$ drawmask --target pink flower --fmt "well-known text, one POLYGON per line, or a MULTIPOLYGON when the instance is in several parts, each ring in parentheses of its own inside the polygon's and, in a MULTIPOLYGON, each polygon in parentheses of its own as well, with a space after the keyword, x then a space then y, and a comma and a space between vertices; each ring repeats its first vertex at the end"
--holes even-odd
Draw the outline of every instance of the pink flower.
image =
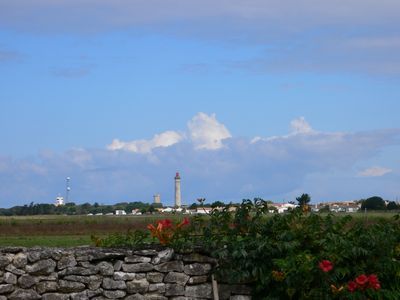
POLYGON ((328 272, 332 270, 333 268, 333 263, 331 261, 327 260, 322 260, 319 264, 319 268, 324 272, 328 272))

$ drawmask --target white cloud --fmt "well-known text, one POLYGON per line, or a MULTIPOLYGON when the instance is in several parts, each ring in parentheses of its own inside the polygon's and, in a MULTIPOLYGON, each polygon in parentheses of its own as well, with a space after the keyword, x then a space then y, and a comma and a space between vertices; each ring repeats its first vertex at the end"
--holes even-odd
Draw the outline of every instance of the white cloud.
POLYGON ((291 126, 291 133, 294 134, 309 134, 315 132, 307 121, 306 121, 304 117, 299 117, 299 118, 292 120, 290 124, 291 126))
POLYGON ((196 149, 216 150, 223 147, 222 141, 232 137, 230 133, 226 127, 222 124, 217 121, 215 114, 208 115, 204 113, 200 112, 195 116, 188 122, 189 135, 196 149))
POLYGON ((151 153, 153 149, 161 147, 168 147, 173 145, 179 142, 183 139, 183 136, 177 132, 173 131, 167 131, 160 134, 156 134, 151 140, 136 140, 128 142, 123 142, 118 139, 114 139, 111 144, 107 146, 107 149, 112 151, 119 150, 125 150, 131 152, 144 154, 151 153))
POLYGON ((358 173, 359 176, 364 177, 380 177, 392 172, 393 171, 392 169, 376 166, 374 167, 368 168, 358 173))
MULTIPOLYGON (((292 196, 305 192, 321 196, 314 200, 351 199, 359 199, 372 192, 387 198, 398 195, 398 175, 394 171, 392 176, 383 176, 392 170, 379 167, 370 168, 360 172, 359 176, 382 176, 373 180, 374 187, 354 175, 354 167, 370 160, 388 146, 396 147, 400 145, 400 129, 387 129, 352 133, 344 132, 323 132, 315 130, 302 118, 298 118, 289 134, 269 139, 264 137, 252 142, 251 138, 227 138, 231 135, 224 125, 218 122, 215 116, 199 113, 189 123, 187 137, 174 131, 169 131, 156 135, 152 139, 127 142, 115 140, 107 149, 127 151, 108 151, 104 149, 75 149, 62 153, 46 152, 41 155, 27 159, 15 159, 11 157, 0 157, 0 206, 23 204, 31 202, 52 202, 57 194, 65 189, 65 176, 73 177, 73 200, 79 203, 86 201, 94 202, 113 203, 120 201, 152 201, 152 194, 159 192, 165 204, 172 204, 173 194, 173 179, 176 171, 181 171, 183 200, 185 204, 191 204, 198 197, 205 197, 209 200, 239 201, 243 198, 261 197, 276 199, 278 194, 287 200, 293 200, 292 196), (224 151, 211 151, 223 147, 224 151), (132 155, 133 152, 147 155, 132 155)), ((385 156, 385 161, 391 158, 385 156)))

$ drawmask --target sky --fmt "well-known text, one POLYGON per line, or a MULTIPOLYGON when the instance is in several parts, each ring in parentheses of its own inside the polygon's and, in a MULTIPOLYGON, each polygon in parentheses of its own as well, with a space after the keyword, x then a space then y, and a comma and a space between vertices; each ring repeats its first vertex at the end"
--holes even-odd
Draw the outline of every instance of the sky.
POLYGON ((292 201, 303 193, 309 193, 313 202, 356 200, 377 195, 389 200, 400 199, 400 2, 396 0, 348 0, 344 1, 288 0, 113 0, 0 0, 0 207, 38 203, 53 203, 57 195, 65 196, 66 177, 70 177, 70 200, 77 203, 94 202, 105 204, 130 201, 153 202, 153 194, 160 193, 164 205, 173 205, 175 172, 179 171, 182 179, 182 203, 190 204, 201 198, 212 201, 239 202, 245 198, 259 197, 277 202, 292 201))

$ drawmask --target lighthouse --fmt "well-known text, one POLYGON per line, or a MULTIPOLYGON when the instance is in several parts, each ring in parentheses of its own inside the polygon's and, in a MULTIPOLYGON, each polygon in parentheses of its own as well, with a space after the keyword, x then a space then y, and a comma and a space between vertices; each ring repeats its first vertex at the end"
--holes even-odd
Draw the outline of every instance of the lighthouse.
POLYGON ((175 181, 175 206, 176 208, 180 208, 181 206, 181 194, 180 177, 179 172, 176 172, 175 181))

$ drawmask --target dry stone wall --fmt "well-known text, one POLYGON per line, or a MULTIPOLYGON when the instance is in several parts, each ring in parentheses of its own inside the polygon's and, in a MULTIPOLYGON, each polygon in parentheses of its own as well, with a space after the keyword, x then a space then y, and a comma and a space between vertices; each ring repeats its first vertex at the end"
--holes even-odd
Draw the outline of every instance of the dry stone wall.
MULTIPOLYGON (((0 249, 0 300, 34 300, 38 299, 47 300, 81 300, 90 299, 165 300, 171 299, 178 300, 214 299, 211 278, 211 272, 216 263, 215 259, 197 253, 183 254, 174 253, 173 249, 163 249, 159 250, 151 249, 137 250, 82 247, 74 248, 21 248, 9 247, 0 249)), ((247 286, 218 284, 218 294, 220 300, 249 300, 251 291, 247 286)))

